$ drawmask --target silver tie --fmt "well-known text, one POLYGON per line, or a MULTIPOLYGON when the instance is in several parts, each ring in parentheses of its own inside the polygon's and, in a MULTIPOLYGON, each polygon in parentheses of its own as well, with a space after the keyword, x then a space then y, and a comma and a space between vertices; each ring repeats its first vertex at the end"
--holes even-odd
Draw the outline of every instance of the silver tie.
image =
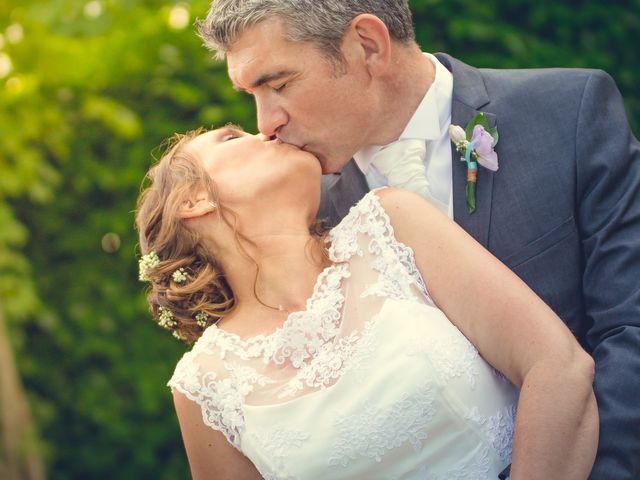
POLYGON ((426 152, 426 141, 421 139, 401 139, 382 148, 372 159, 372 163, 387 179, 389 186, 406 189, 418 194, 446 213, 448 207, 434 197, 431 193, 425 171, 424 160, 426 152))

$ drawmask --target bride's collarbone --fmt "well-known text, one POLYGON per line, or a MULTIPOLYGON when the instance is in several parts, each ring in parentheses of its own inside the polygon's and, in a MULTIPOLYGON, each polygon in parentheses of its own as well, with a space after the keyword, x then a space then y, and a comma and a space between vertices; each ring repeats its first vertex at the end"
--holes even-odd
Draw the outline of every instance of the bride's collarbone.
POLYGON ((272 333, 283 325, 288 316, 288 312, 275 308, 261 307, 252 307, 232 312, 219 322, 217 326, 224 331, 238 336, 243 339, 247 339, 261 335, 267 335, 272 333))

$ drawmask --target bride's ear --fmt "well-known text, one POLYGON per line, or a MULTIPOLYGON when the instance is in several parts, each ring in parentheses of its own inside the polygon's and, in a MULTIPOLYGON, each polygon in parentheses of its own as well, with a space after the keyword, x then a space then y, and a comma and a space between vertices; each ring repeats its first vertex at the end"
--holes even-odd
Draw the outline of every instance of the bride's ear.
POLYGON ((207 199, 202 197, 195 200, 191 199, 184 201, 178 210, 178 216, 182 219, 190 219, 200 217, 212 212, 217 208, 217 204, 207 199))

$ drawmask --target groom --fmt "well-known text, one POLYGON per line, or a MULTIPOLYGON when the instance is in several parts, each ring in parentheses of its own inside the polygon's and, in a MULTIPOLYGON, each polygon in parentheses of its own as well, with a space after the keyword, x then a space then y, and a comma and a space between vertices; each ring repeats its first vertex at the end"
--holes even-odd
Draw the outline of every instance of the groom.
POLYGON ((255 96, 259 131, 316 154, 325 173, 320 214, 335 223, 372 187, 389 184, 416 189, 457 222, 516 273, 554 309, 593 356, 597 367, 595 386, 601 421, 600 446, 591 479, 640 479, 640 252, 640 146, 630 131, 619 92, 611 78, 602 71, 570 69, 504 71, 473 68, 446 54, 423 54, 415 42, 410 10, 405 0, 216 0, 198 30, 208 46, 227 59, 230 78, 236 87, 255 96), (474 164, 461 161, 449 138, 449 125, 464 127, 481 111, 487 128, 498 127, 497 172, 478 166, 475 193, 465 194, 468 170, 474 164))

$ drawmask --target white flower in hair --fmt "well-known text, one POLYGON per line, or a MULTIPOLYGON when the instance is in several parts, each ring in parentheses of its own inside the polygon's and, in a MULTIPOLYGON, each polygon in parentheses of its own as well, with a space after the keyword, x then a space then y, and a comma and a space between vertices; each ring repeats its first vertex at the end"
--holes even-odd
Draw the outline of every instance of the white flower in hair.
POLYGON ((172 277, 175 283, 182 283, 186 281, 187 280, 187 276, 186 272, 183 267, 173 272, 172 277))
POLYGON ((175 329, 172 333, 173 337, 177 339, 182 341, 186 340, 186 338, 180 331, 176 330, 175 329))
POLYGON ((202 328, 206 328, 207 324, 208 315, 204 312, 198 312, 195 317, 196 322, 198 326, 202 328))
POLYGON ((142 256, 139 262, 139 281, 150 281, 149 270, 156 267, 160 263, 160 259, 155 251, 152 251, 147 254, 142 256))
POLYGON ((162 327, 166 329, 172 329, 176 327, 177 323, 174 318, 172 312, 168 309, 164 307, 159 307, 158 312, 159 310, 158 319, 158 324, 162 327))

